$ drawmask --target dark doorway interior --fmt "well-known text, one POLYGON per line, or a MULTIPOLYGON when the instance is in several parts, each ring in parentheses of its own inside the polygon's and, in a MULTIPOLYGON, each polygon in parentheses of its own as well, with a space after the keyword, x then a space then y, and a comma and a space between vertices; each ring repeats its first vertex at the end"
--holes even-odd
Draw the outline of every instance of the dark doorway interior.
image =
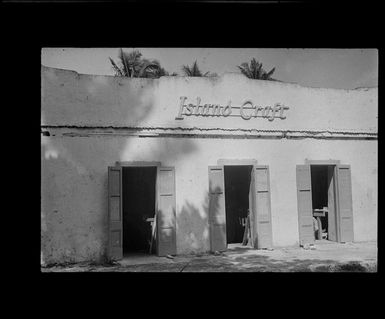
POLYGON ((226 228, 227 244, 236 243, 242 243, 245 227, 246 218, 248 213, 249 205, 249 193, 251 174, 252 166, 245 165, 241 166, 224 166, 225 184, 225 197, 226 219, 226 228))
MULTIPOLYGON (((312 196, 313 212, 315 208, 316 209, 323 209, 324 207, 328 208, 328 192, 330 180, 329 182, 328 177, 328 165, 311 165, 311 178, 312 196)), ((326 237, 324 238, 327 239, 328 229, 328 212, 325 217, 320 217, 322 225, 322 231, 326 237)), ((315 232, 316 239, 318 239, 315 232)))
POLYGON ((145 220, 148 218, 153 218, 155 214, 155 203, 156 167, 123 167, 123 183, 122 187, 123 193, 123 254, 135 252, 149 253, 150 242, 151 238, 151 223, 145 220))

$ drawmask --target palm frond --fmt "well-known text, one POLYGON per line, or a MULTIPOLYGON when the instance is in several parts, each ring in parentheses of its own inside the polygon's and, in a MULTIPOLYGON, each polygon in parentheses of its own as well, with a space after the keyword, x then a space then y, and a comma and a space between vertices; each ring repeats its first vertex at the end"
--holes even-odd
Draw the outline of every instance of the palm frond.
POLYGON ((249 78, 253 79, 272 80, 276 80, 271 78, 271 76, 274 73, 275 69, 276 68, 274 68, 268 72, 266 72, 263 68, 263 64, 259 62, 254 58, 252 58, 250 62, 250 63, 245 62, 243 63, 239 66, 237 66, 241 72, 243 74, 249 78))
POLYGON ((182 70, 185 76, 191 76, 191 72, 189 66, 185 65, 183 65, 182 68, 182 70))
POLYGON ((202 76, 202 74, 199 68, 196 59, 193 65, 193 75, 198 77, 202 76))
POLYGON ((253 79, 257 78, 258 74, 259 63, 253 58, 250 63, 250 68, 249 66, 250 71, 250 75, 253 79))
POLYGON ((140 69, 138 73, 138 77, 152 77, 150 76, 152 72, 160 67, 159 63, 152 61, 147 60, 143 60, 141 64, 140 69))
POLYGON ((119 58, 121 63, 123 67, 122 69, 124 76, 132 77, 131 70, 130 70, 126 55, 122 49, 122 47, 119 52, 119 58))
POLYGON ((247 75, 247 73, 244 67, 240 66, 237 66, 243 75, 244 74, 246 77, 247 75))
POLYGON ((253 74, 252 76, 252 71, 251 71, 248 63, 242 63, 240 67, 239 65, 238 67, 245 76, 249 78, 252 78, 253 74))
POLYGON ((142 53, 138 50, 133 50, 130 52, 125 52, 121 47, 118 54, 119 63, 115 63, 111 58, 109 58, 115 73, 120 76, 132 77, 154 78, 158 78, 164 75, 168 75, 167 71, 161 67, 159 60, 149 60, 142 57, 142 53))
POLYGON ((262 79, 263 75, 265 72, 262 67, 262 63, 258 63, 258 67, 256 71, 256 75, 255 79, 262 79))
POLYGON ((109 57, 109 59, 112 65, 112 67, 115 73, 115 76, 123 76, 123 74, 120 68, 119 68, 111 57, 109 57))
POLYGON ((137 77, 142 67, 143 62, 141 58, 142 56, 142 55, 139 50, 135 50, 130 53, 128 53, 127 57, 130 64, 132 68, 132 72, 133 76, 137 77))
POLYGON ((272 74, 274 73, 275 69, 275 67, 272 68, 274 69, 271 69, 266 75, 268 80, 269 79, 270 79, 272 74))
POLYGON ((210 73, 211 72, 207 72, 203 74, 199 68, 197 61, 195 60, 191 66, 185 65, 182 66, 182 70, 185 76, 198 77, 204 77, 209 75, 210 73))

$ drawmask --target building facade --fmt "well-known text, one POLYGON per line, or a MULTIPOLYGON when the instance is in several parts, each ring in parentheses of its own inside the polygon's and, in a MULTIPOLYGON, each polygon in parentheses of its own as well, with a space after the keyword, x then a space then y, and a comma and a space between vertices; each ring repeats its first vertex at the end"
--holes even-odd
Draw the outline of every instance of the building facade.
POLYGON ((225 250, 228 244, 242 242, 248 215, 250 224, 250 245, 258 249, 310 244, 317 240, 315 217, 320 213, 321 228, 325 231, 325 240, 341 242, 377 240, 377 172, 378 88, 364 88, 352 90, 309 88, 293 84, 249 79, 240 74, 226 74, 217 78, 165 77, 158 79, 126 78, 77 74, 71 71, 42 67, 41 148, 41 264, 119 259, 129 252, 148 251, 160 255, 193 253, 225 250))

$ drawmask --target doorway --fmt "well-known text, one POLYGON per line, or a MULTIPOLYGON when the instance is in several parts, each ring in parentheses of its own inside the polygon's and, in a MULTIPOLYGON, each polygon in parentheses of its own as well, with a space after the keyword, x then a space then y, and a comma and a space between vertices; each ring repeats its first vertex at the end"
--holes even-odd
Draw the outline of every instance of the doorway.
POLYGON ((253 166, 250 165, 225 166, 224 167, 225 193, 225 207, 226 229, 226 236, 227 244, 241 244, 244 236, 247 216, 248 216, 249 206, 249 195, 251 178, 251 174, 253 166))
POLYGON ((156 205, 156 185, 157 167, 147 166, 149 167, 122 167, 122 193, 123 229, 123 255, 138 253, 146 254, 155 253, 156 244, 151 242, 156 205), (150 253, 150 244, 152 248, 150 253))
POLYGON ((338 241, 338 219, 336 215, 337 210, 335 204, 336 203, 335 196, 335 165, 310 165, 311 177, 312 203, 313 220, 314 230, 314 236, 315 240, 319 240, 338 241))

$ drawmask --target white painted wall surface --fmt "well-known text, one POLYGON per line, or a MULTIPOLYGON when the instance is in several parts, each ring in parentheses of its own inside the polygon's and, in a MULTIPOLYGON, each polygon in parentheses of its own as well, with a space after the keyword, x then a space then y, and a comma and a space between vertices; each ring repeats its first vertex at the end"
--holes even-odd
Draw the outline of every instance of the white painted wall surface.
POLYGON ((81 75, 74 72, 42 67, 42 125, 62 125, 68 124, 77 125, 126 127, 130 126, 149 127, 170 127, 235 128, 269 130, 307 130, 356 131, 377 132, 378 112, 378 88, 348 90, 334 89, 308 88, 297 85, 270 81, 251 80, 240 74, 226 74, 222 77, 214 78, 164 77, 158 79, 133 79, 104 76, 81 75), (246 120, 233 117, 187 117, 182 120, 175 120, 181 96, 186 96, 188 103, 196 104, 196 98, 200 97, 203 103, 226 105, 230 99, 233 105, 240 106, 245 100, 251 100, 254 104, 263 106, 281 103, 290 107, 285 113, 288 117, 284 120, 276 119, 272 122, 262 118, 246 120))
POLYGON ((303 163, 305 159, 339 159, 342 163, 351 165, 354 221, 354 237, 356 241, 377 240, 377 141, 331 141, 306 139, 301 141, 275 140, 232 140, 220 141, 213 139, 197 139, 101 137, 84 137, 80 138, 66 137, 42 137, 42 206, 43 238, 49 240, 43 244, 46 250, 46 254, 54 259, 101 257, 106 247, 107 203, 107 166, 112 165, 117 161, 161 161, 163 166, 175 166, 176 171, 177 227, 177 253, 186 253, 194 251, 207 251, 209 247, 209 238, 207 218, 208 195, 208 184, 207 165, 215 165, 220 158, 237 159, 257 158, 259 164, 268 164, 270 168, 273 241, 275 246, 295 245, 298 241, 298 222, 295 165, 303 163))
MULTIPOLYGON (((276 139, 225 139, 191 138, 131 137, 117 135, 77 136, 63 136, 57 129, 47 129, 52 132, 50 137, 42 137, 41 161, 42 169, 42 263, 95 260, 102 260, 106 252, 107 234, 107 167, 118 161, 160 161, 165 166, 175 166, 176 173, 177 227, 177 253, 201 252, 209 250, 209 238, 207 216, 208 196, 208 183, 207 166, 217 164, 217 159, 257 159, 259 164, 265 164, 270 166, 273 239, 274 246, 296 245, 298 241, 298 222, 295 165, 304 163, 305 159, 318 160, 336 159, 351 165, 352 177, 354 237, 356 241, 377 240, 377 140, 340 140, 304 139, 300 140, 276 139)), ((42 68, 42 125, 61 125, 70 130, 73 125, 127 125, 127 121, 142 127, 144 119, 152 115, 153 109, 145 110, 146 100, 150 95, 151 85, 144 88, 144 96, 133 109, 121 111, 124 105, 128 108, 130 90, 126 91, 130 80, 110 78, 96 81, 94 76, 77 76, 72 72, 42 68), (118 96, 111 96, 110 81, 119 86, 119 81, 124 83, 118 96)), ((354 113, 361 108, 352 104, 361 102, 368 107, 362 122, 348 122, 341 120, 333 128, 348 126, 353 130, 376 130, 377 121, 373 121, 377 114, 371 105, 376 102, 376 90, 348 92, 346 98, 354 113), (362 97, 370 92, 371 96, 362 97)), ((317 96, 295 86, 292 90, 298 90, 297 94, 291 93, 291 98, 305 105, 301 98, 302 94, 315 101, 317 96)), ((326 126, 329 117, 324 114, 324 118, 307 119, 297 123, 301 128, 319 122, 326 126)), ((333 101, 336 96, 344 95, 345 90, 325 90, 322 102, 333 101)), ((263 84, 255 85, 265 89, 263 95, 271 97, 274 93, 263 84)), ((174 110, 169 116, 167 125, 174 125, 174 110)), ((279 93, 286 84, 280 84, 274 90, 279 93)), ((234 90, 241 90, 238 84, 234 84, 234 90)), ((249 92, 245 83, 244 97, 249 92)), ((194 85, 194 94, 201 92, 194 85)), ((134 83, 143 83, 149 80, 139 80, 134 83)), ((291 113, 287 118, 295 116, 291 113)))

